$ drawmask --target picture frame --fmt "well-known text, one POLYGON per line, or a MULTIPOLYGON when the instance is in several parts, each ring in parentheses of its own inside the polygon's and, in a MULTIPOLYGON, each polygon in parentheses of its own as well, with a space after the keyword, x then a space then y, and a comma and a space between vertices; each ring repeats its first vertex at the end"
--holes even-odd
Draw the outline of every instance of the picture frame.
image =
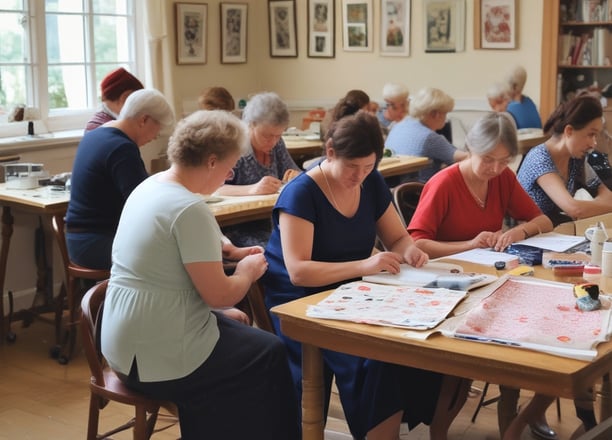
POLYGON ((221 48, 221 64, 240 63, 247 63, 247 40, 248 18, 248 4, 244 3, 220 3, 220 32, 221 36, 220 40, 221 48))
POLYGON ((517 36, 518 2, 515 0, 476 0, 474 11, 474 45, 475 49, 517 49, 517 36))
POLYGON ((424 30, 425 52, 429 53, 460 52, 465 50, 465 0, 424 0, 424 30))
POLYGON ((372 0, 342 0, 343 22, 343 47, 345 51, 372 51, 373 45, 373 35, 372 0))
POLYGON ((380 47, 381 55, 386 56, 409 56, 410 52, 410 31, 411 9, 411 0, 381 0, 381 24, 380 47))
POLYGON ((269 12, 270 57, 298 57, 296 23, 296 17, 295 0, 268 0, 269 12))
POLYGON ((308 6, 307 22, 308 35, 307 37, 308 45, 307 56, 314 58, 335 58, 335 0, 308 0, 308 6))
POLYGON ((207 51, 208 7, 207 3, 175 3, 176 39, 176 60, 177 64, 206 64, 207 51))

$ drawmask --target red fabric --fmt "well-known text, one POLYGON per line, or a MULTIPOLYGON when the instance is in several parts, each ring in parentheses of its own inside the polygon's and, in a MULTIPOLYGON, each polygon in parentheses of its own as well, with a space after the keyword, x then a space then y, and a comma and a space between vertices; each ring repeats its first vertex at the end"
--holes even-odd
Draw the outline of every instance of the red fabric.
POLYGON ((498 176, 490 180, 485 209, 481 208, 471 194, 459 170, 458 164, 454 164, 435 174, 425 185, 415 212, 407 229, 415 240, 424 238, 440 241, 459 241, 470 240, 483 231, 496 231, 501 229, 505 214, 519 221, 529 221, 542 214, 540 210, 521 186, 512 171, 508 167, 498 176))
POLYGON ((141 82, 135 77, 123 68, 118 68, 105 76, 101 83, 101 96, 102 100, 116 101, 126 90, 136 91, 144 88, 141 82))

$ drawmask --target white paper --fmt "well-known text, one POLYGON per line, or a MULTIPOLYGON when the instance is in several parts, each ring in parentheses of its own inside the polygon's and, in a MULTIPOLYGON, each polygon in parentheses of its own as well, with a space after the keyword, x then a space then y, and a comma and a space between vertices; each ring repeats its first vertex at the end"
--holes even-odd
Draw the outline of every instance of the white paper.
POLYGON ((518 264, 518 256, 502 252, 497 252, 490 249, 473 249, 444 257, 446 258, 463 261, 494 267, 494 263, 498 261, 502 261, 506 263, 506 268, 508 268, 508 263, 514 262, 512 263, 518 264))
POLYGON ((554 232, 549 232, 547 233, 543 233, 515 243, 515 244, 526 245, 556 252, 564 252, 573 247, 585 241, 584 237, 572 235, 561 234, 554 232))

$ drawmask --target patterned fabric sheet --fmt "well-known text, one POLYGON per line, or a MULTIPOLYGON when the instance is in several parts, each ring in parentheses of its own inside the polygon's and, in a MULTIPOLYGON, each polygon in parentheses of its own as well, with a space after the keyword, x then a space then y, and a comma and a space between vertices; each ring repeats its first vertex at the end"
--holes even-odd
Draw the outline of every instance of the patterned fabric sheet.
POLYGON ((466 292, 441 288, 430 288, 384 285, 358 281, 354 281, 340 286, 325 299, 317 304, 308 307, 307 316, 317 318, 332 319, 386 326, 391 326, 421 330, 435 327, 448 316, 458 303, 466 296, 466 292))
POLYGON ((609 338, 611 310, 609 297, 600 296, 603 306, 601 310, 586 312, 579 310, 576 305, 576 298, 573 293, 573 285, 564 283, 548 283, 543 281, 509 278, 500 282, 492 294, 486 297, 460 317, 455 318, 458 322, 452 331, 442 331, 448 336, 481 342, 496 343, 542 351, 561 356, 589 360, 597 355, 596 346, 609 338))

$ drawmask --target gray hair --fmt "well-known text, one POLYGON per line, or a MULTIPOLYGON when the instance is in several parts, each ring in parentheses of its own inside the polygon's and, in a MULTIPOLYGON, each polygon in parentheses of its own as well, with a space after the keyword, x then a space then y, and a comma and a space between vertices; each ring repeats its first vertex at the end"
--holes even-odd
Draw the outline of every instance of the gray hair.
POLYGON ((151 117, 159 123, 161 127, 160 131, 170 130, 174 123, 174 114, 170 105, 164 96, 156 89, 147 88, 135 91, 129 95, 124 104, 119 115, 118 120, 129 119, 134 119, 140 116, 146 115, 151 117))
POLYGON ((518 143, 516 126, 511 117, 507 113, 495 112, 489 112, 477 120, 466 135, 466 147, 469 152, 480 156, 488 153, 497 147, 500 143, 504 145, 512 157, 518 155, 518 143))
POLYGON ((393 100, 402 98, 407 100, 409 93, 407 87, 401 84, 392 83, 388 83, 383 86, 382 96, 384 100, 393 100))
POLYGON ((287 106, 276 93, 270 92, 265 92, 253 96, 248 102, 243 111, 242 119, 250 125, 266 124, 278 127, 287 127, 289 124, 289 112, 287 106))
POLYGON ((516 65, 508 74, 506 80, 508 84, 512 91, 517 93, 523 91, 527 78, 527 73, 524 67, 520 66, 521 65, 516 65))
POLYGON ((511 90, 509 84, 504 82, 496 82, 489 87, 486 94, 487 98, 495 100, 502 98, 510 98, 511 90))
POLYGON ((178 122, 176 129, 169 139, 167 154, 170 162, 187 167, 197 167, 206 161, 213 154, 221 161, 232 154, 245 152, 248 142, 248 136, 246 127, 240 119, 225 110, 200 110, 195 112, 178 122))
POLYGON ((420 120, 422 120, 429 114, 434 111, 440 111, 446 113, 450 112, 454 107, 454 99, 440 89, 428 87, 418 91, 411 99, 410 104, 410 116, 420 120))

